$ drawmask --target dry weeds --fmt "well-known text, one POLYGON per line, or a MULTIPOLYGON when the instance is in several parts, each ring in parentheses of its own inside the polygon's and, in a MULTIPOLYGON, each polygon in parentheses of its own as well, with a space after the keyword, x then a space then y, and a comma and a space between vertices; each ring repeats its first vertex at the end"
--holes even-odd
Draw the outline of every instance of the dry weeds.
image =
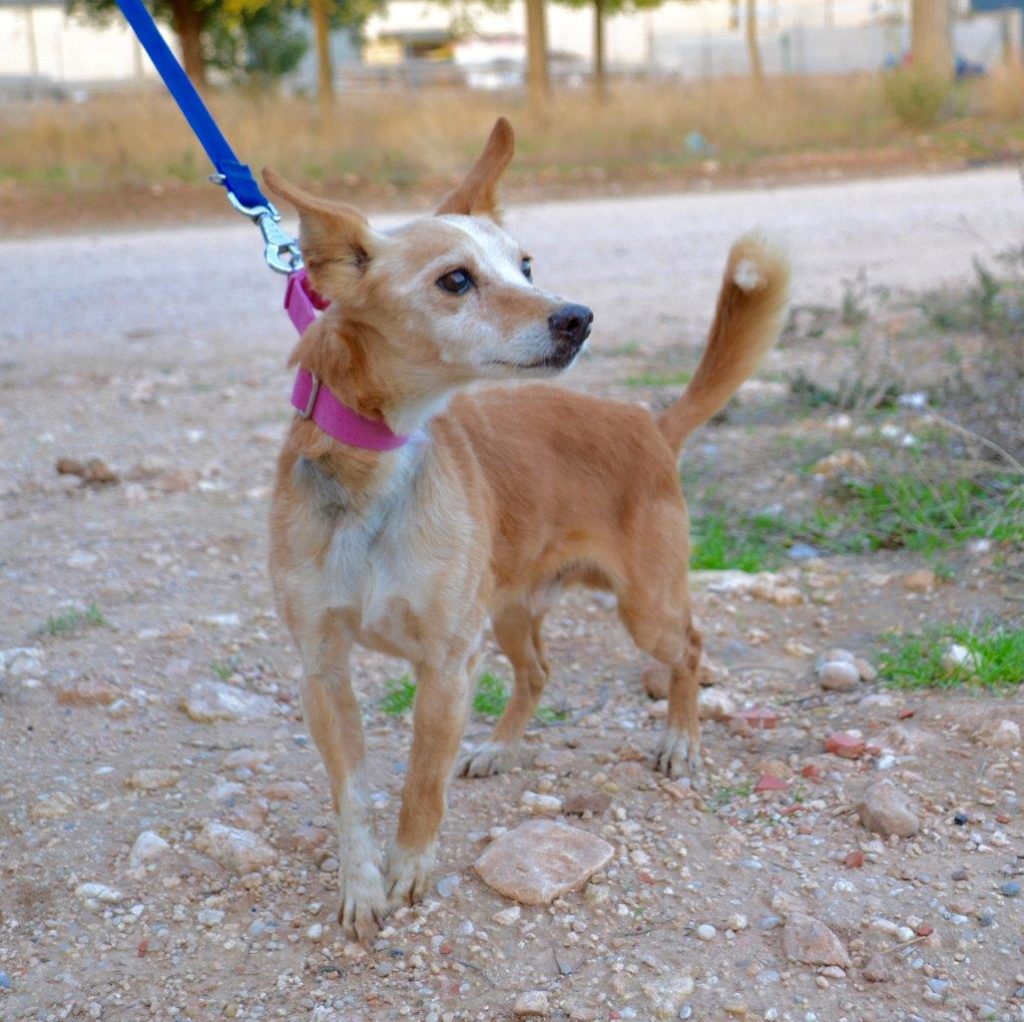
MULTIPOLYGON (((607 105, 596 105, 587 91, 559 93, 545 120, 531 118, 520 96, 435 89, 400 95, 343 95, 332 112, 324 112, 306 98, 219 92, 211 97, 211 106, 237 150, 256 166, 268 163, 291 167, 298 176, 313 181, 384 182, 401 189, 446 174, 472 157, 498 112, 514 116, 520 136, 516 172, 525 179, 624 172, 633 177, 714 161, 734 168, 759 157, 817 150, 853 150, 919 142, 911 128, 903 128, 887 101, 881 75, 775 79, 762 86, 743 79, 686 84, 622 84, 614 90, 607 105)), ((29 187, 103 187, 201 181, 207 172, 206 161, 169 97, 157 89, 144 94, 101 96, 82 104, 39 104, 0 111, 0 182, 29 187)), ((1006 72, 962 87, 956 109, 971 114, 946 123, 952 147, 975 151, 1017 144, 1019 138, 996 127, 1021 116, 1022 77, 1006 72)))

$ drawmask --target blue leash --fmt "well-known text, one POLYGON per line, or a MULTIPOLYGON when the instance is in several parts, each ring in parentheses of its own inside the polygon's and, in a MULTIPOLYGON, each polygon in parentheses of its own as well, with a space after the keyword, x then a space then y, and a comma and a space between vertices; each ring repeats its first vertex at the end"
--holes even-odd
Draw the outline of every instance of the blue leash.
POLYGON ((265 244, 265 258, 269 266, 277 272, 288 273, 302 269, 302 258, 298 243, 279 226, 280 214, 261 190, 249 167, 239 160, 200 96, 156 26, 155 22, 141 0, 117 0, 118 5, 216 169, 216 174, 211 176, 212 182, 225 186, 229 201, 234 208, 251 219, 260 228, 265 244))

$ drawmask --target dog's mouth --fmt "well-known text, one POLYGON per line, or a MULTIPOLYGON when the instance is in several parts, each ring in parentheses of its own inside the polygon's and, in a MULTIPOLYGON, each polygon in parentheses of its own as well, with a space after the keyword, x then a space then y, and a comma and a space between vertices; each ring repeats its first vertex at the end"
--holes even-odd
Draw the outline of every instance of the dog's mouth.
POLYGON ((546 369, 559 370, 567 368, 574 360, 583 346, 551 353, 539 359, 528 362, 515 362, 497 359, 492 361, 492 364, 521 371, 546 369))

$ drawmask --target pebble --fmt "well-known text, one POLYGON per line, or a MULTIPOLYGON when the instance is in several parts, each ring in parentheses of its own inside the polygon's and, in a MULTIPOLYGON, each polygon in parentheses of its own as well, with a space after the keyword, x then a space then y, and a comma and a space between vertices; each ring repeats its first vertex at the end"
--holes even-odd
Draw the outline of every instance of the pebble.
POLYGON ((140 833, 133 844, 129 858, 130 868, 138 868, 146 864, 157 860, 170 851, 171 846, 164 839, 154 832, 148 830, 140 833))
POLYGON ((492 916, 492 920, 503 926, 512 926, 518 921, 521 915, 521 908, 518 906, 512 906, 496 913, 492 916))
POLYGON ((225 915, 224 911, 210 908, 201 909, 197 914, 197 921, 202 925, 209 928, 216 926, 222 923, 225 915))
POLYGON ((1017 897, 1021 891, 1021 886, 1019 883, 1010 881, 1003 884, 999 887, 1000 892, 1004 897, 1011 898, 1017 897))
POLYGON ((786 955, 791 961, 812 965, 837 965, 845 968, 850 966, 849 955, 838 937, 821 921, 811 916, 800 913, 792 913, 787 920, 783 932, 783 949, 786 955))
POLYGON ((954 643, 948 646, 942 654, 940 661, 942 667, 947 675, 954 675, 962 672, 966 674, 976 672, 980 666, 979 658, 974 652, 962 645, 954 643))
POLYGON ((889 778, 869 785, 856 808, 863 826, 870 831, 886 836, 895 835, 906 837, 916 834, 920 828, 920 821, 911 808, 907 798, 889 778))
POLYGON ((728 929, 735 931, 741 931, 747 929, 749 925, 749 920, 745 915, 737 913, 729 917, 726 924, 728 929))
POLYGON ((277 852, 255 833, 209 821, 195 840, 196 847, 228 870, 242 874, 253 872, 272 864, 277 858, 277 852))
POLYGON ((583 830, 559 821, 533 819, 497 837, 477 859, 474 868, 486 884, 511 899, 530 905, 548 904, 560 895, 579 889, 612 859, 614 848, 607 842, 583 830))
POLYGON ((0 971, 0 989, 11 989, 11 981, 7 973, 1 970, 0 971))
POLYGON ((926 593, 931 591, 934 587, 936 583, 936 576, 933 570, 927 569, 920 569, 904 575, 902 582, 904 589, 910 592, 921 593, 926 593))
POLYGON ((521 994, 516 998, 513 1009, 513 1014, 517 1017, 546 1017, 549 1012, 549 1002, 547 993, 543 991, 528 991, 521 994))
POLYGON ((696 928, 696 935, 701 941, 708 942, 713 940, 717 934, 717 930, 713 925, 707 924, 702 924, 696 928))
POLYGON ((563 804, 561 799, 553 795, 542 794, 527 790, 523 792, 520 800, 522 805, 534 813, 548 815, 556 815, 562 812, 563 804))
POLYGON ((976 737, 980 743, 991 748, 1004 749, 1017 749, 1021 744, 1021 731, 1019 725, 1014 721, 1004 719, 997 722, 991 722, 979 729, 976 737))
POLYGON ((224 720, 252 720, 269 716, 275 708, 274 700, 219 681, 200 681, 193 685, 180 702, 180 707, 192 720, 202 723, 211 723, 224 720))
POLYGON ((57 703, 61 705, 82 706, 109 706, 122 697, 122 691, 108 682, 84 679, 67 686, 59 688, 56 693, 57 703))
POLYGON ((563 814, 583 816, 587 813, 599 816, 605 813, 611 805, 611 796, 601 791, 580 792, 565 799, 563 805, 563 814))
POLYGON ((89 903, 115 904, 124 900, 125 896, 122 892, 101 883, 87 882, 79 885, 75 890, 76 896, 89 903))
POLYGON ((829 734, 824 741, 824 748, 826 752, 833 754, 842 758, 853 759, 861 758, 866 749, 866 741, 859 733, 850 731, 842 731, 829 734))
POLYGON ((818 669, 818 680, 822 689, 829 691, 848 692, 858 688, 861 680, 860 672, 854 663, 836 660, 823 663, 818 669))
POLYGON ((125 786, 133 790, 150 792, 172 787, 176 785, 181 776, 179 771, 168 769, 146 768, 136 771, 125 780, 125 786))
POLYGON ((461 881, 461 877, 457 874, 451 874, 440 879, 437 883, 436 888, 439 895, 444 898, 449 898, 454 894, 460 885, 461 881))
POLYGON ((892 978, 886 958, 880 954, 873 954, 868 959, 862 972, 864 978, 870 982, 878 983, 887 982, 892 978))
POLYGON ((713 688, 701 688, 698 698, 699 715, 701 720, 726 721, 736 713, 736 702, 726 691, 713 688))
POLYGON ((310 940, 318 941, 323 937, 324 928, 322 924, 318 923, 314 923, 306 930, 306 935, 310 940))

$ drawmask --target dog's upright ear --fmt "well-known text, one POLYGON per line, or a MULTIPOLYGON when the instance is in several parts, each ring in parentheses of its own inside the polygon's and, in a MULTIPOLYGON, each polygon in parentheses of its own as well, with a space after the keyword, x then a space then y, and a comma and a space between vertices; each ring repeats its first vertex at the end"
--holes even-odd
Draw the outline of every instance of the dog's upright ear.
POLYGON ((458 214, 488 217, 499 224, 501 219, 495 191, 496 184, 512 159, 514 152, 514 133, 510 122, 501 116, 495 123, 483 152, 461 183, 445 197, 437 210, 437 215, 458 214))
POLYGON ((327 297, 338 298, 338 287, 355 282, 365 271, 381 242, 381 236, 372 230, 365 216, 353 207, 311 194, 292 184, 271 168, 263 168, 263 179, 269 191, 275 196, 293 205, 298 212, 300 221, 300 244, 304 261, 315 288, 327 297))

